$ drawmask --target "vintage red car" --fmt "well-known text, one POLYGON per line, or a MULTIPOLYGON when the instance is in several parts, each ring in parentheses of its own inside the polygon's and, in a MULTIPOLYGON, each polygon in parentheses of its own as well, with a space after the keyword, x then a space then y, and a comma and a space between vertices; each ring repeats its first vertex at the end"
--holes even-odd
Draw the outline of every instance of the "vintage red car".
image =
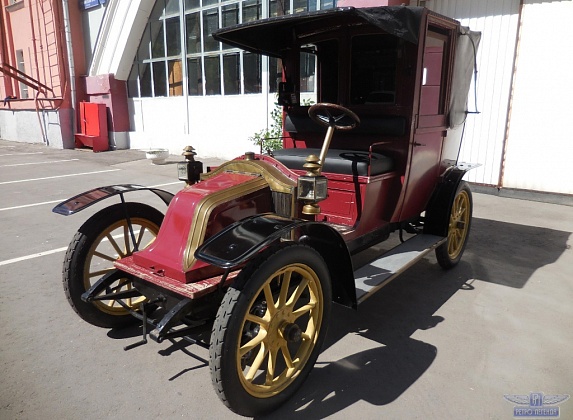
POLYGON ((423 8, 402 6, 367 8, 348 7, 271 18, 219 30, 214 35, 218 41, 281 60, 283 76, 278 100, 284 111, 284 148, 265 154, 247 153, 205 173, 192 158, 180 168, 187 185, 176 194, 136 185, 114 185, 86 192, 56 206, 54 211, 68 216, 114 195, 122 201, 96 213, 82 225, 71 242, 64 261, 63 280, 66 296, 78 315, 91 324, 107 328, 121 327, 139 319, 143 326, 143 343, 148 335, 157 342, 178 337, 209 347, 211 376, 217 394, 230 409, 247 417, 271 411, 287 400, 303 382, 314 365, 329 326, 331 302, 354 308, 433 249, 439 264, 447 270, 459 262, 467 242, 472 218, 472 195, 463 175, 475 165, 459 163, 458 158, 479 35, 464 28, 456 21, 423 8), (364 266, 355 266, 354 255, 387 239, 397 232, 403 243, 364 266), (315 66, 317 103, 309 107, 301 101, 302 65, 311 56, 315 66), (168 205, 165 214, 143 203, 125 201, 129 191, 151 190, 168 205), (196 334, 212 326, 209 344, 196 338, 196 334))

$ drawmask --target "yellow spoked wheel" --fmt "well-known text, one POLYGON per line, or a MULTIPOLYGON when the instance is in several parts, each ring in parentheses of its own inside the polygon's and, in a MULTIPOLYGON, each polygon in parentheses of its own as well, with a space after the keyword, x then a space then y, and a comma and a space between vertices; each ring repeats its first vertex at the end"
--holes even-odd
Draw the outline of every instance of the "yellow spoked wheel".
POLYGON ((214 325, 210 352, 213 383, 222 400, 235 412, 248 416, 258 415, 273 409, 288 399, 302 383, 316 361, 325 334, 330 311, 331 295, 329 274, 323 259, 316 251, 305 246, 293 245, 272 250, 246 267, 237 282, 237 287, 229 289, 221 306, 214 325))
MULTIPOLYGON (((113 261, 132 255, 134 248, 126 219, 123 219, 105 228, 95 240, 89 250, 84 265, 84 286, 87 291, 101 277, 114 269, 113 261)), ((158 232, 159 226, 146 218, 132 217, 131 222, 134 233, 137 249, 143 249, 154 240, 158 232)), ((114 315, 127 315, 127 310, 116 300, 102 300, 93 302, 102 312, 114 315)), ((133 289, 130 279, 124 278, 117 281, 108 288, 117 292, 133 289)), ((135 298, 127 298, 122 302, 132 309, 138 308, 140 303, 145 300, 142 296, 135 298)))
POLYGON ((470 230, 473 207, 472 196, 468 184, 463 181, 458 188, 457 192, 450 210, 447 241, 442 245, 436 249, 436 254, 439 264, 445 268, 450 268, 458 263, 465 249, 470 230))
MULTIPOLYGON (((123 299, 97 300, 87 303, 81 300, 81 295, 103 276, 115 270, 113 261, 131 255, 136 248, 140 250, 151 244, 157 235, 163 216, 160 212, 146 205, 138 203, 126 203, 126 208, 119 204, 103 209, 86 221, 78 231, 71 242, 65 257, 63 275, 64 289, 69 302, 78 315, 91 324, 108 328, 124 326, 135 320, 123 305, 131 309, 138 309, 146 297, 141 296, 123 299), (130 216, 133 233, 133 238, 124 215, 126 210, 130 216)), ((134 286, 129 278, 125 277, 117 280, 106 289, 105 294, 111 294, 131 290, 134 286)))
POLYGON ((253 396, 259 398, 267 398, 281 392, 294 380, 308 360, 316 344, 323 313, 323 301, 320 281, 314 271, 306 265, 292 264, 273 273, 259 290, 250 303, 250 309, 244 316, 241 339, 237 344, 237 372, 244 388, 253 396))

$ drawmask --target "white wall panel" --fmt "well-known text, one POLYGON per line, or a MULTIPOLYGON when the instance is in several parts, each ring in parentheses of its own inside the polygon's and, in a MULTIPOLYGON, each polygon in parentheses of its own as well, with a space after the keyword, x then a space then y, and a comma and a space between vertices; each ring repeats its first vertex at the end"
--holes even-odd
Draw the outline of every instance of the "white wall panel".
POLYGON ((519 49, 517 58, 513 97, 503 184, 504 187, 560 193, 573 194, 573 135, 569 127, 572 120, 573 111, 573 86, 570 81, 573 68, 573 38, 570 33, 573 20, 573 1, 539 1, 525 0, 523 10, 519 49))
POLYGON ((82 24, 84 29, 83 33, 84 39, 84 46, 86 57, 86 63, 90 64, 96 44, 99 32, 106 8, 107 5, 101 5, 99 6, 88 9, 82 12, 82 24))
MULTIPOLYGON (((249 151, 259 152, 259 148, 247 139, 258 131, 267 126, 267 102, 262 94, 248 95, 189 97, 189 124, 192 130, 186 130, 187 110, 184 97, 154 98, 128 98, 131 130, 130 137, 130 148, 145 149, 157 147, 168 148, 172 154, 179 154, 185 145, 193 145, 199 156, 231 159, 249 151)), ((271 95, 268 99, 271 107, 274 99, 271 95)))
MULTIPOLYGON (((427 2, 428 7, 437 12, 456 19, 473 30, 483 32, 478 54, 478 72, 477 95, 478 109, 482 114, 468 116, 460 157, 461 161, 483 164, 482 166, 469 172, 466 179, 472 182, 494 185, 498 184, 501 169, 509 99, 519 13, 519 0, 436 0, 427 2)), ((474 111, 473 85, 470 89, 469 110, 474 111)))

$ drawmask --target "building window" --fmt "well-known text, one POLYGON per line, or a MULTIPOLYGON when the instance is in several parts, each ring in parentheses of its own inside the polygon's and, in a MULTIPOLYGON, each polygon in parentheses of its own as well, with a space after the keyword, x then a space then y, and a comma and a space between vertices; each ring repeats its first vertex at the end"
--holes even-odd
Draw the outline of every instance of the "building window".
POLYGON ((242 23, 244 23, 258 20, 262 18, 262 5, 261 0, 245 0, 242 5, 242 23))
POLYGON ((224 91, 226 95, 240 94, 241 89, 240 82, 240 54, 236 53, 231 54, 227 54, 223 56, 224 91))
POLYGON ((201 53, 201 45, 202 39, 200 27, 200 17, 199 13, 191 13, 186 16, 186 24, 187 46, 187 52, 190 54, 197 53, 201 53))
POLYGON ((151 67, 150 63, 143 63, 139 65, 140 77, 140 88, 142 97, 149 97, 153 96, 153 92, 151 80, 151 67))
POLYGON ((221 79, 220 58, 217 54, 217 56, 208 56, 204 58, 205 78, 205 93, 208 95, 217 95, 221 94, 221 79))
POLYGON ((168 14, 175 13, 179 13, 179 6, 180 8, 179 0, 166 0, 165 9, 165 13, 168 14))
POLYGON ((219 8, 212 8, 207 10, 203 11, 203 43, 205 52, 211 51, 215 51, 219 50, 219 43, 212 37, 212 33, 218 29, 219 29, 219 8))
POLYGON ((7 5, 6 8, 8 11, 13 12, 20 9, 24 8, 24 1, 22 0, 9 0, 7 5))
MULTIPOLYGON (((227 27, 235 25, 239 23, 239 3, 233 4, 222 7, 222 27, 227 27)), ((231 47, 224 45, 222 46, 225 50, 231 47)))
MULTIPOLYGON (((301 52, 300 55, 300 92, 311 92, 315 91, 315 74, 316 66, 315 53, 301 52)), ((307 49, 314 49, 314 45, 313 47, 307 49)))
POLYGON ((178 16, 174 18, 170 18, 165 20, 166 33, 166 38, 167 56, 180 56, 182 48, 181 47, 181 35, 180 20, 178 16))
MULTIPOLYGON (((23 50, 16 50, 16 53, 17 67, 20 72, 25 73, 25 66, 24 59, 23 50)), ((28 99, 29 97, 28 91, 28 87, 25 83, 19 82, 20 98, 23 99, 28 99)))
MULTIPOLYGON (((259 55, 248 53, 216 41, 211 34, 217 29, 274 16, 335 7, 335 0, 227 0, 223 2, 219 0, 157 0, 143 35, 128 79, 128 92, 130 97, 141 97, 182 96, 186 86, 188 96, 221 95, 230 95, 262 93, 262 63, 269 63, 269 91, 275 93, 282 74, 280 60, 271 58, 263 61, 259 55), (265 9, 263 2, 267 2, 265 9)), ((313 89, 314 61, 312 56, 305 65, 308 76, 307 89, 313 89)))
POLYGON ((182 62, 180 59, 168 61, 169 89, 169 96, 183 96, 183 85, 182 62))
POLYGON ((293 0, 293 5, 294 13, 299 13, 309 11, 313 11, 317 10, 317 2, 313 0, 293 0))
POLYGON ((269 5, 269 15, 270 17, 281 16, 288 14, 290 10, 290 0, 270 0, 269 5))
POLYGON ((198 96, 203 94, 203 86, 202 67, 200 58, 187 58, 188 84, 188 94, 191 96, 198 96))
POLYGON ((249 53, 244 53, 243 56, 244 82, 244 93, 259 93, 262 91, 261 56, 257 54, 249 53))

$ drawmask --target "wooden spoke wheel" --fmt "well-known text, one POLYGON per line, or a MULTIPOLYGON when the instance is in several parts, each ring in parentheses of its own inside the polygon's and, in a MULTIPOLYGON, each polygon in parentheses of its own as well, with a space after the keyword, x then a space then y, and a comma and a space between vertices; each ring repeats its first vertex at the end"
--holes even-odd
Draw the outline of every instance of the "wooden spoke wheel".
MULTIPOLYGON (((81 301, 81 295, 103 276, 114 270, 113 261, 131 255, 135 248, 126 218, 126 208, 121 204, 116 204, 100 211, 85 222, 75 235, 67 250, 63 270, 63 285, 69 303, 81 318, 94 325, 106 328, 122 327, 136 321, 118 300, 96 300, 92 302, 81 301)), ((150 206, 138 203, 126 203, 127 209, 130 219, 137 249, 142 249, 149 245, 156 237, 164 215, 150 206)), ((105 294, 116 293, 132 289, 132 281, 128 278, 119 278, 105 290, 105 294)), ((141 297, 123 299, 121 302, 131 309, 138 309, 145 298, 141 297)))
POLYGON ((300 245, 290 245, 268 251, 245 267, 236 284, 227 291, 216 318, 211 338, 210 361, 213 384, 222 401, 231 409, 241 415, 254 416, 273 410, 286 401, 303 382, 315 363, 325 336, 330 313, 331 293, 329 272, 322 257, 311 248, 300 245))

